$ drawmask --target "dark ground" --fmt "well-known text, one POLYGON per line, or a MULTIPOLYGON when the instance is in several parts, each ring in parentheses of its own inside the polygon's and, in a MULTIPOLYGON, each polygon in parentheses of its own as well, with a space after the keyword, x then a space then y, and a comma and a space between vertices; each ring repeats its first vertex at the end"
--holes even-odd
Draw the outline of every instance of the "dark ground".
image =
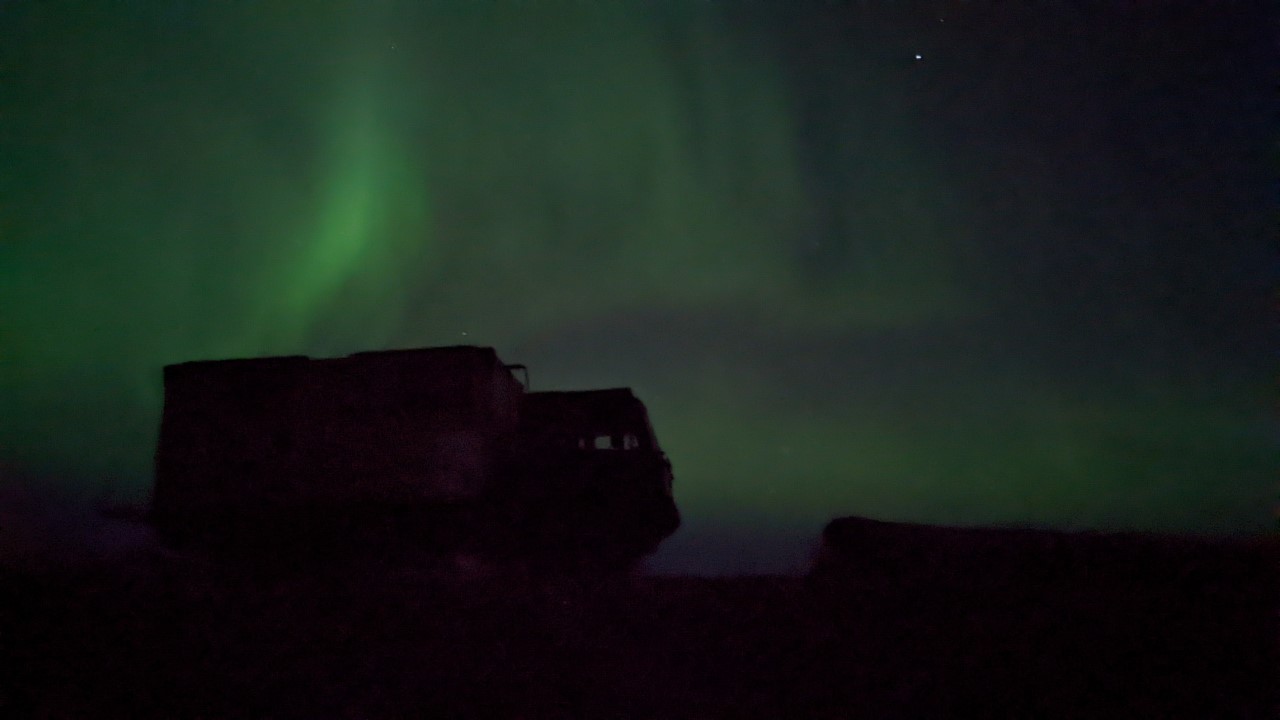
POLYGON ((1016 567, 948 554, 947 561, 898 572, 836 560, 809 577, 686 578, 633 576, 536 578, 474 566, 459 571, 343 570, 262 574, 163 556, 55 571, 7 570, 3 577, 4 622, 0 714, 6 717, 623 717, 702 718, 775 717, 1276 718, 1277 624, 1275 545, 1267 540, 1242 545, 1172 544, 1152 554, 1111 550, 1106 557, 1076 555, 1071 567, 1016 567))

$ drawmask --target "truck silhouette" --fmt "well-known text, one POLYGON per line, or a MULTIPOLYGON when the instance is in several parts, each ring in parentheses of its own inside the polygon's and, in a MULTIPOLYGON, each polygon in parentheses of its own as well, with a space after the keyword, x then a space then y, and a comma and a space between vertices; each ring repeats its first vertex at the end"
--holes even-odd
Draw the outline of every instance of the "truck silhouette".
POLYGON ((170 546, 251 557, 312 555, 410 558, 462 552, 522 561, 627 566, 653 552, 681 523, 672 492, 672 467, 658 444, 643 403, 627 388, 563 392, 530 392, 525 366, 504 364, 491 347, 461 346, 359 353, 318 360, 301 356, 187 362, 164 367, 164 406, 160 429, 150 521, 170 546))

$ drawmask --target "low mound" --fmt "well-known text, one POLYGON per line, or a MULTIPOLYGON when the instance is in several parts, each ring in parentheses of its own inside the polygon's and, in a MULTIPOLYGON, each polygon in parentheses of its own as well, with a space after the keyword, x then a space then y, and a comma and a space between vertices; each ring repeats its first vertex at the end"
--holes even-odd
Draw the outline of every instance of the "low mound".
POLYGON ((822 532, 822 548, 811 574, 812 578, 855 580, 860 577, 884 581, 977 584, 1014 581, 1069 586, 1137 583, 1163 581, 1228 583, 1234 586, 1262 588, 1267 581, 1274 581, 1278 546, 1274 539, 1244 540, 1137 533, 1068 532, 1026 528, 941 526, 883 521, 860 517, 845 517, 832 520, 822 532))

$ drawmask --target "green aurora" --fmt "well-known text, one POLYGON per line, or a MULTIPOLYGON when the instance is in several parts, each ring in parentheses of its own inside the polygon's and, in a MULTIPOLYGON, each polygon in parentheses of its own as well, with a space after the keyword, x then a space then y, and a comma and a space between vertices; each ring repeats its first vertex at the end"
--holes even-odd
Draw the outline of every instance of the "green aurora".
MULTIPOLYGON (((995 21, 944 4, 913 4, 853 41, 798 58, 794 38, 808 32, 819 47, 822 21, 741 3, 515 2, 249 4, 6 3, 0 6, 0 104, 1 472, 80 498, 145 499, 159 408, 162 365, 192 359, 457 344, 494 345, 507 361, 529 363, 538 389, 635 385, 674 464, 686 528, 657 565, 682 568, 777 567, 797 560, 769 545, 771 534, 815 532, 827 518, 848 513, 909 520, 1254 532, 1274 522, 1276 448, 1257 324, 1218 332, 1235 303, 1252 303, 1267 280, 1233 274, 1249 260, 1265 261, 1263 213, 1234 215, 1239 249, 1215 250, 1218 217, 1246 201, 1228 193, 1214 204, 1154 203, 1136 163, 1104 150, 1083 156, 1078 171, 1042 167, 1079 149, 1034 125, 1034 98, 974 111, 958 96, 997 82, 968 72, 961 81, 911 64, 914 47, 957 53, 964 42, 927 24, 939 11, 976 34, 995 21), (946 140, 974 112, 1016 127, 1022 101, 1033 105, 1027 126, 966 144, 946 140), (710 557, 697 540, 720 531, 741 537, 731 557, 710 557), (1122 241, 1085 240, 1103 212, 1122 241), (1091 196, 1100 167, 1118 200, 1101 206, 1091 196)), ((1252 140, 1204 119, 1214 154, 1252 140)), ((1166 163, 1196 166, 1196 153, 1166 163)))

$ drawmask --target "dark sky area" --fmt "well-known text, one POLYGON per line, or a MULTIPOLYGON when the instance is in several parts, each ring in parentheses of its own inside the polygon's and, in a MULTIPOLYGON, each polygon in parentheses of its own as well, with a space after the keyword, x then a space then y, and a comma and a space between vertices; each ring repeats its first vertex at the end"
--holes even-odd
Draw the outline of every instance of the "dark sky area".
POLYGON ((827 518, 851 513, 895 520, 1230 532, 1270 529, 1280 494, 1275 417, 1276 17, 1267 2, 659 2, 540 0, 429 2, 77 2, 9 0, 0 3, 0 497, 10 546, 34 547, 73 532, 102 543, 69 508, 146 500, 165 363, 196 359, 460 344, 494 345, 505 360, 530 365, 535 390, 634 386, 673 462, 684 526, 651 561, 658 570, 714 573, 797 569, 827 518))

